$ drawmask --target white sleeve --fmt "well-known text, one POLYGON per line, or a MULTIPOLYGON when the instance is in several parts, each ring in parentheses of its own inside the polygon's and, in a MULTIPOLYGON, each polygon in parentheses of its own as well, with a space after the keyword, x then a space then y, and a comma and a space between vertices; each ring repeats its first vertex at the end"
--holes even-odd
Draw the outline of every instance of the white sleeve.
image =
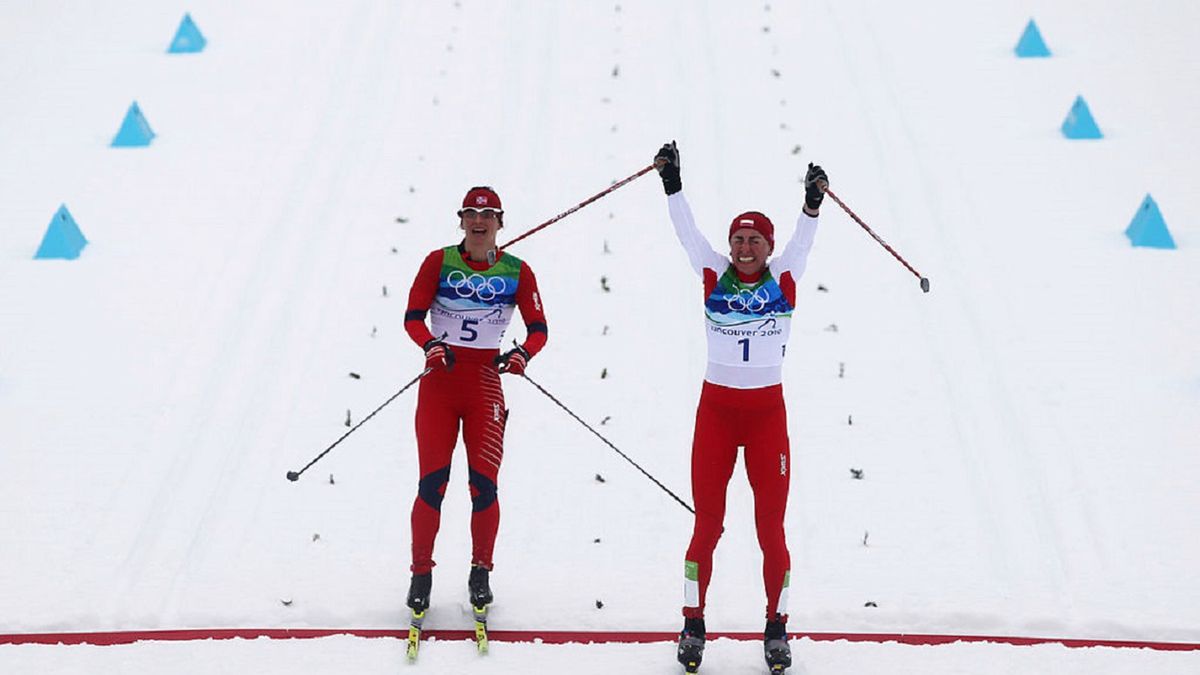
POLYGON ((677 236, 684 248, 690 263, 697 274, 702 274, 706 267, 719 273, 727 267, 730 261, 715 251, 697 228, 689 205, 681 191, 667 197, 669 214, 677 236))
POLYGON ((803 274, 807 264, 807 259, 813 245, 818 222, 818 218, 802 212, 798 218, 795 231, 782 252, 771 264, 772 271, 780 276, 785 272, 791 272, 794 280, 798 280, 803 274))

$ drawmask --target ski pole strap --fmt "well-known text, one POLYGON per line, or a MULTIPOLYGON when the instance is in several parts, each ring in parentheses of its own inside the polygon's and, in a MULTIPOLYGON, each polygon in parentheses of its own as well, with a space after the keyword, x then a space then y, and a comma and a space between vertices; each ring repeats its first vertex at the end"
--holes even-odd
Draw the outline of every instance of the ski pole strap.
POLYGON ((925 293, 929 291, 929 280, 923 276, 915 269, 886 242, 878 235, 861 219, 832 191, 827 188, 823 192, 830 197, 858 224, 906 268, 920 280, 922 289, 925 293))
POLYGON ((522 372, 521 376, 578 422, 591 432, 665 492, 688 511, 694 515, 694 509, 628 456, 573 412, 544 388, 522 372))
POLYGON ((615 183, 608 188, 576 205, 508 242, 498 248, 502 250, 548 226, 568 216, 593 202, 618 189, 654 169, 655 165, 651 164, 630 176, 615 183))
POLYGON ((321 459, 351 434, 416 383, 426 375, 431 372, 432 368, 425 368, 424 370, 401 388, 383 403, 350 429, 302 468, 298 471, 289 473, 289 478, 294 481, 309 468, 321 459))

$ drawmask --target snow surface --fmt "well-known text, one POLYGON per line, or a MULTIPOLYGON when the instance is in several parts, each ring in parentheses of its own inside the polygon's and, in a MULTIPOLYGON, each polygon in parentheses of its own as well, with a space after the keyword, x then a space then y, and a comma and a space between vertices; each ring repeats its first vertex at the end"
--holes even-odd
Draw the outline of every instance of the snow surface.
MULTIPOLYGON (((795 471, 788 516, 793 630, 1021 635, 1200 642, 1200 350, 1200 210, 1194 161, 1200 146, 1195 3, 912 3, 480 2, 136 2, 5 4, 0 10, 0 440, 0 633, 204 627, 398 627, 406 621, 408 514, 417 483, 411 393, 398 399, 294 484, 283 480, 385 400, 420 370, 421 355, 401 330, 407 288, 424 254, 457 239, 453 212, 466 187, 490 183, 506 201, 505 241, 644 167, 664 140, 679 140, 686 191, 703 230, 719 246, 731 215, 753 208, 771 215, 785 238, 800 207, 806 162, 823 163, 838 195, 933 283, 931 293, 828 201, 797 308, 785 377, 795 471), (65 201, 91 244, 72 262, 31 260, 51 215, 65 201), (1132 249, 1121 233, 1148 192, 1159 202, 1179 250, 1132 249), (1106 139, 1071 143, 1057 130, 1077 94, 1085 95, 1106 139), (149 149, 107 146, 133 99, 158 135, 149 149), (185 8, 210 42, 201 55, 164 53, 185 8), (1029 16, 1035 16, 1055 57, 1020 61, 1011 52, 1029 16)), ((658 179, 648 175, 512 248, 536 270, 549 316, 551 342, 528 373, 685 499, 691 426, 704 365, 699 286, 673 237, 658 179)), ((689 514, 525 382, 512 378, 492 625, 514 630, 677 630, 689 514)), ((0 646, 0 672, 395 672, 400 641, 336 637, 307 641, 235 641, 107 647, 0 646)), ((925 647, 796 641, 807 674, 854 672, 1199 672, 1197 652, 965 645, 925 647)), ((441 641, 422 650, 421 670, 509 673, 548 667, 582 672, 677 673, 670 645, 499 645, 481 662, 466 644, 441 641)), ((738 472, 709 595, 712 631, 760 630, 763 601, 748 487, 738 472)), ((445 504, 429 626, 465 628, 469 504, 460 460, 445 504)), ((761 672, 760 644, 717 640, 706 655, 706 672, 761 672)))

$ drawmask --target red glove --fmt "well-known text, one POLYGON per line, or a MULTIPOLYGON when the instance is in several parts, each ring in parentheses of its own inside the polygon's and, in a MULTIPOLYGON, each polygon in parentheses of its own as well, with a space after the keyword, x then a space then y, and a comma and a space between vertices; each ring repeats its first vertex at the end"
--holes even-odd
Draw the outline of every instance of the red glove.
POLYGON ((435 371, 441 368, 448 370, 453 368, 455 361, 455 355, 448 345, 436 338, 425 343, 424 347, 426 363, 426 368, 435 371))
POLYGON ((511 350, 497 356, 494 361, 501 373, 510 373, 520 375, 524 373, 529 357, 528 352, 520 346, 516 346, 511 350))

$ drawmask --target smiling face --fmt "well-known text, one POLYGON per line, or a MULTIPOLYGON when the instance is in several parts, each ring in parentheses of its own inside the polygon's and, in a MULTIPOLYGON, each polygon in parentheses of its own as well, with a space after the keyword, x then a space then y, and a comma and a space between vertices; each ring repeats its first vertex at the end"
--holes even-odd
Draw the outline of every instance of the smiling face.
POLYGON ((746 227, 735 230, 729 239, 731 260, 738 272, 744 276, 750 276, 760 273, 766 265, 767 257, 771 254, 772 247, 765 237, 753 228, 746 227))
POLYGON ((466 243, 469 248, 476 249, 480 247, 494 249, 498 230, 501 226, 499 216, 496 210, 489 208, 480 209, 466 208, 460 212, 460 227, 464 230, 466 243))

